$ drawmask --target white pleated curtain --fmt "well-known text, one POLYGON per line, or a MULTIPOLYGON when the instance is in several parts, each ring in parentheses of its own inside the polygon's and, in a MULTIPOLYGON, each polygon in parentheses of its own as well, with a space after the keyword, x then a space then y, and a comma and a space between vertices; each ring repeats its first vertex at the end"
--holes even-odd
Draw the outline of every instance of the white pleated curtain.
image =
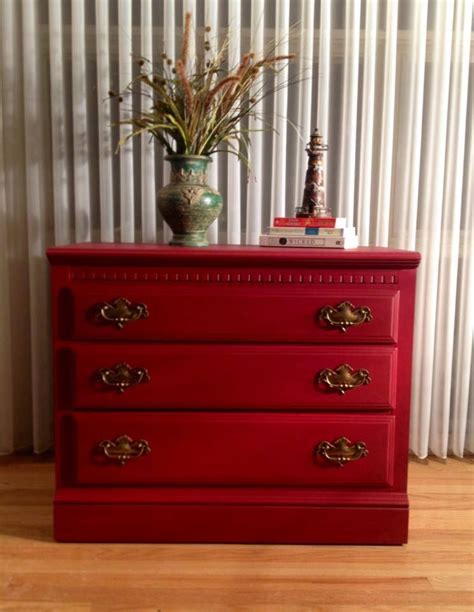
POLYGON ((276 77, 275 87, 289 80, 290 84, 260 104, 272 131, 251 134, 251 177, 233 156, 216 155, 209 177, 225 197, 225 211, 209 231, 211 242, 253 244, 274 215, 292 214, 302 195, 306 158, 304 147, 312 129, 317 125, 330 146, 327 162, 327 197, 333 212, 356 225, 362 244, 421 250, 423 258, 418 279, 414 353, 411 449, 418 455, 474 452, 474 431, 472 420, 474 266, 473 253, 473 93, 472 0, 136 0, 1 0, 0 234, 0 454, 31 445, 39 453, 53 444, 50 375, 49 281, 44 252, 48 245, 87 241, 164 242, 170 234, 155 210, 155 192, 170 175, 161 149, 145 137, 130 141, 115 154, 116 141, 127 134, 128 126, 115 127, 118 110, 106 101, 109 90, 121 90, 138 71, 135 59, 140 55, 161 63, 163 51, 172 59, 179 50, 184 13, 192 11, 197 38, 208 24, 212 28, 211 49, 228 34, 230 56, 235 61, 251 47, 258 55, 270 38, 279 40, 279 53, 297 52, 297 61, 276 77))

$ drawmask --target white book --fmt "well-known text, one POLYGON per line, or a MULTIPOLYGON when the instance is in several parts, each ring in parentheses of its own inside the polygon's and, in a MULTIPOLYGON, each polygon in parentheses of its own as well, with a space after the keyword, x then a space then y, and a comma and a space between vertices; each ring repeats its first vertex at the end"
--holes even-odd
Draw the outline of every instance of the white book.
POLYGON ((269 227, 267 232, 271 235, 288 236, 286 235, 299 236, 345 236, 343 237, 355 236, 355 227, 335 228, 304 227, 269 227))
POLYGON ((347 237, 327 236, 298 236, 290 235, 282 236, 262 234, 259 239, 260 246, 279 247, 322 248, 347 249, 358 248, 358 238, 356 235, 347 237))

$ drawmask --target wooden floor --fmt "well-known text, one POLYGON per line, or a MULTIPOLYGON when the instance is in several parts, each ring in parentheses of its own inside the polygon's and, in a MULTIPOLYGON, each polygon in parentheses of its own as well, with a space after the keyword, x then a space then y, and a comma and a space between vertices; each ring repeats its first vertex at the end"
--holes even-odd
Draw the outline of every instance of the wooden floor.
POLYGON ((433 459, 423 463, 412 459, 410 466, 411 528, 409 545, 401 547, 305 546, 102 545, 58 544, 52 541, 51 508, 53 470, 52 461, 17 457, 0 459, 0 610, 123 610, 193 611, 236 610, 283 612, 298 610, 474 610, 474 567, 473 560, 474 504, 473 465, 471 461, 450 459, 446 462, 433 459))

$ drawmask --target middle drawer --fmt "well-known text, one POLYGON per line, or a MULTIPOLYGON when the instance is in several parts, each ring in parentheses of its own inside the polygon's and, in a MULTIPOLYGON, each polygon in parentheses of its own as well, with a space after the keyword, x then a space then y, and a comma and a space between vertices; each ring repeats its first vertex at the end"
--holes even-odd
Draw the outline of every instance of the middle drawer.
POLYGON ((343 410, 349 408, 374 409, 395 407, 397 348, 388 346, 214 345, 174 344, 114 345, 81 343, 65 346, 56 355, 59 375, 60 405, 65 408, 82 409, 205 409, 312 409, 317 408, 343 410))

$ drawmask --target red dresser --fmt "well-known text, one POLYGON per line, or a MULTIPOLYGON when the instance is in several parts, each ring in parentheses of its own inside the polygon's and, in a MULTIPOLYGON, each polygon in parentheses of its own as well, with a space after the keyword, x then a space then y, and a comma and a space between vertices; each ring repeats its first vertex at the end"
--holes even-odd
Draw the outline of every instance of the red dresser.
POLYGON ((60 541, 165 542, 221 542, 399 544, 407 542, 408 504, 406 491, 412 337, 417 253, 380 248, 363 248, 347 251, 245 247, 174 248, 166 246, 83 244, 50 249, 54 350, 54 389, 57 459, 55 506, 55 536, 60 541))

